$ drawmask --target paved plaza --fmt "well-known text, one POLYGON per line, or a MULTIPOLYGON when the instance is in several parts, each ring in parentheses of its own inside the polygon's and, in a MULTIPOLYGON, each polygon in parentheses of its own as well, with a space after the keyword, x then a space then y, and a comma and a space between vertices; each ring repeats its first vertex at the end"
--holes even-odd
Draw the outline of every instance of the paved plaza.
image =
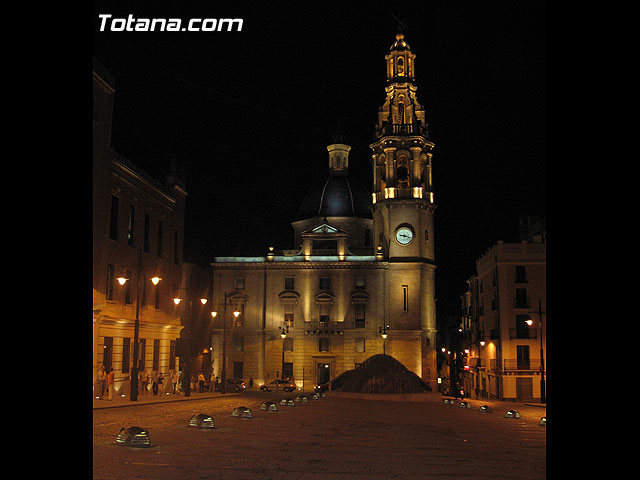
POLYGON ((93 480, 138 479, 158 479, 352 480, 415 479, 546 479, 546 428, 538 425, 541 416, 546 415, 546 409, 531 405, 469 400, 472 409, 446 404, 438 394, 428 395, 423 403, 342 398, 336 393, 328 392, 326 398, 288 407, 279 405, 283 397, 295 398, 298 394, 249 392, 241 394, 194 394, 188 399, 177 395, 174 402, 166 403, 166 399, 140 397, 140 403, 133 405, 125 399, 94 401, 93 420, 93 480), (115 445, 115 438, 121 427, 134 425, 148 429, 153 447, 140 449, 115 445), (208 431, 188 428, 191 415, 205 413, 214 416, 216 428, 208 431), (253 418, 245 419, 231 416, 233 407, 246 406, 252 410, 253 418), (279 411, 271 412, 259 409, 266 399, 277 403, 279 411), (503 416, 508 408, 518 408, 521 419, 508 419, 503 416), (482 413, 478 408, 484 404, 493 406, 493 413, 482 413))

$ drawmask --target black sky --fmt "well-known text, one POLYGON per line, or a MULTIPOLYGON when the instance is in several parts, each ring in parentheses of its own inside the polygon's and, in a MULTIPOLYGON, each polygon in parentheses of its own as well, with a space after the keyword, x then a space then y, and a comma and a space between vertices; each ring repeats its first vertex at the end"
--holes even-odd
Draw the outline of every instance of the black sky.
POLYGON ((371 190, 370 151, 377 111, 385 97, 385 59, 397 31, 396 17, 406 22, 405 39, 416 56, 416 79, 419 100, 425 107, 434 149, 436 277, 439 310, 454 310, 466 279, 474 273, 475 260, 498 240, 517 241, 518 216, 546 214, 546 36, 545 1, 446 2, 277 2, 188 2, 131 1, 127 2, 94 2, 93 53, 115 77, 116 96, 112 141, 114 148, 156 178, 163 178, 173 158, 185 167, 188 196, 185 224, 185 260, 206 263, 218 255, 262 255, 268 246, 294 249, 292 222, 308 189, 327 175, 327 145, 338 127, 351 146, 350 173, 371 190), (99 32, 99 13, 111 13, 114 17, 213 18, 244 18, 242 32, 99 32))

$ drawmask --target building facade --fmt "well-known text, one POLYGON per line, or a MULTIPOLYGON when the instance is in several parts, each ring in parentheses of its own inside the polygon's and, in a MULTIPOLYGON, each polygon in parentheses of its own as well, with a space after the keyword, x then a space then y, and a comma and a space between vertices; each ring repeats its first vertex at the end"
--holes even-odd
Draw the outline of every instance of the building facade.
POLYGON ((468 280, 468 290, 463 299, 463 311, 460 327, 462 331, 464 347, 467 351, 464 378, 465 391, 477 398, 487 398, 518 401, 540 401, 546 398, 546 295, 546 237, 543 223, 534 224, 527 222, 531 228, 522 229, 521 241, 517 243, 506 243, 499 241, 476 261, 477 274, 468 280))
POLYGON ((94 61, 93 86, 93 373, 94 386, 99 365, 113 368, 115 375, 115 390, 117 394, 128 394, 131 371, 134 364, 134 328, 136 315, 139 319, 138 368, 143 372, 161 371, 165 374, 176 367, 175 342, 182 328, 180 316, 173 301, 177 288, 181 283, 185 199, 186 195, 184 181, 174 172, 168 175, 165 184, 154 179, 111 148, 111 129, 114 95, 113 78, 99 62, 94 61), (153 276, 160 279, 154 285, 153 276))
POLYGON ((272 249, 259 257, 215 257, 213 264, 213 303, 217 311, 211 335, 212 367, 215 375, 253 380, 258 385, 283 377, 293 378, 299 388, 308 388, 334 378, 346 370, 353 369, 371 355, 384 352, 394 357, 436 389, 435 320, 434 196, 431 169, 433 143, 429 138, 424 108, 417 101, 415 79, 415 56, 401 34, 397 36, 386 57, 387 73, 386 99, 379 110, 374 143, 370 144, 373 179, 372 194, 349 176, 349 144, 337 134, 328 147, 328 177, 311 187, 300 208, 300 217, 292 222, 295 249, 276 252, 272 249), (387 331, 386 340, 381 335, 382 327, 387 331))

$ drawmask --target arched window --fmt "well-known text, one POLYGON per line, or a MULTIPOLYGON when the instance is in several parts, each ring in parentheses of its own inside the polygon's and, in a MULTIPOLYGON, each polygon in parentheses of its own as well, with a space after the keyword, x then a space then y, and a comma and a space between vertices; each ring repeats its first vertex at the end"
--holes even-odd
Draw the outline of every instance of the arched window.
POLYGON ((399 57, 397 62, 397 66, 398 76, 404 76, 404 62, 403 57, 399 57))
POLYGON ((398 157, 397 166, 397 179, 399 188, 409 188, 409 164, 408 159, 405 155, 398 157))

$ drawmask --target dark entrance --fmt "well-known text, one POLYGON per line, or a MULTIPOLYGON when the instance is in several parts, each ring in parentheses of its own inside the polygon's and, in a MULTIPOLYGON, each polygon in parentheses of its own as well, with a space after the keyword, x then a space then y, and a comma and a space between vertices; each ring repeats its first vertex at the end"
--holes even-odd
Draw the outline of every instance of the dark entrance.
POLYGON ((318 384, 323 384, 329 381, 330 379, 330 364, 328 363, 318 363, 317 368, 318 368, 317 375, 318 384))

